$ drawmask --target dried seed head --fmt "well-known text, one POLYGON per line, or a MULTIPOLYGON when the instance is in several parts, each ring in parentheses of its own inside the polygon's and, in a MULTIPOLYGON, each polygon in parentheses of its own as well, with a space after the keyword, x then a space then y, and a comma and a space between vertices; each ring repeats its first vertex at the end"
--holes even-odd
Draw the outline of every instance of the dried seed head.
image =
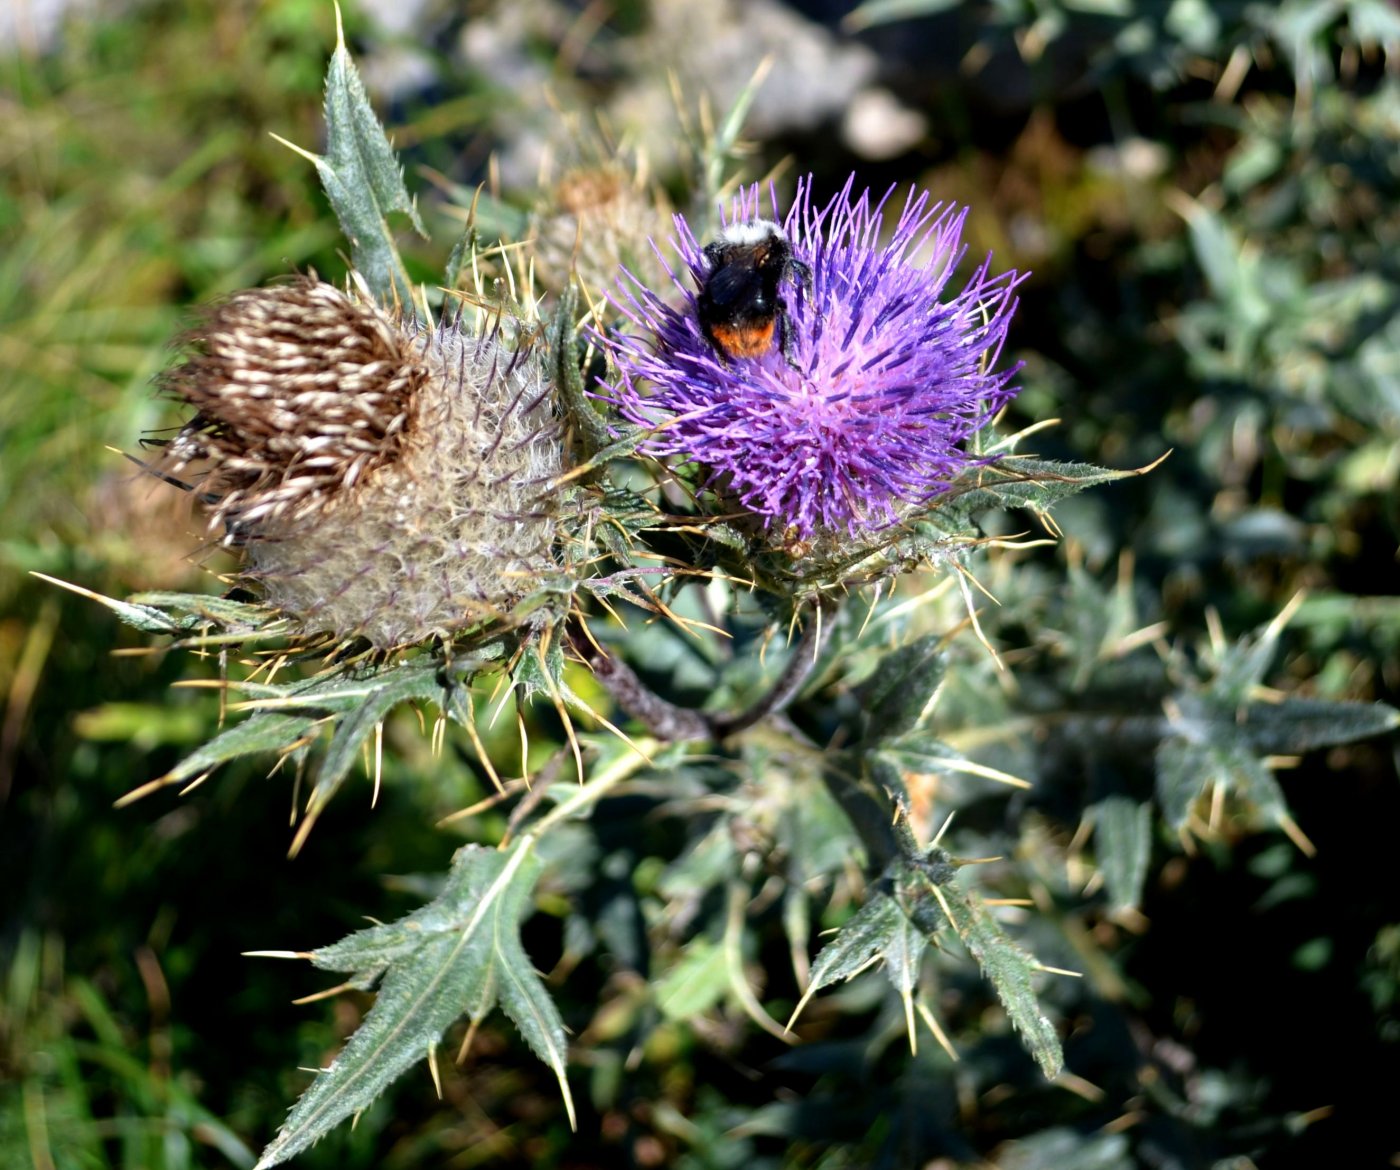
POLYGON ((211 525, 225 527, 225 541, 246 547, 247 576, 260 584, 268 600, 310 631, 365 637, 379 647, 399 646, 503 614, 557 567, 552 555, 558 509, 551 486, 561 469, 561 451, 543 360, 529 344, 517 344, 498 322, 489 328, 472 329, 459 318, 429 329, 403 323, 325 283, 303 281, 283 288, 242 292, 220 306, 188 337, 195 354, 165 377, 163 384, 199 409, 168 447, 168 461, 177 471, 199 460, 209 468, 199 486, 211 500, 211 525))
POLYGON ((620 265, 655 279, 663 275, 650 240, 663 235, 669 222, 647 191, 641 174, 633 176, 614 162, 568 169, 550 187, 531 219, 536 278, 545 288, 557 290, 565 288, 574 272, 587 288, 603 288, 612 282, 620 265))
POLYGON ((367 472, 394 459, 403 437, 409 403, 427 376, 427 368, 398 324, 373 306, 355 300, 332 285, 306 279, 285 286, 241 291, 213 308, 202 323, 183 338, 195 351, 184 364, 163 376, 162 384, 199 410, 166 449, 170 468, 176 472, 199 460, 210 464, 204 492, 217 497, 210 526, 226 526, 232 543, 251 525, 295 517, 317 509, 338 488, 350 488, 367 472))

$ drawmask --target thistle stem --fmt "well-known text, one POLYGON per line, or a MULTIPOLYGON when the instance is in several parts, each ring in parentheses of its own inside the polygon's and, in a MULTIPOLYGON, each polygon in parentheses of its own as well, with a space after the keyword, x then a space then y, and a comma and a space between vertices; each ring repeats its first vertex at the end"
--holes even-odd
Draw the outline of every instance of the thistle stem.
POLYGON ((709 716, 708 720, 713 737, 721 739, 754 725, 769 715, 782 711, 795 699, 810 676, 820 656, 829 635, 834 607, 820 602, 811 608, 798 641, 782 673, 768 693, 751 706, 747 711, 709 716))
POLYGON ((595 676, 621 709, 644 724, 651 733, 659 739, 670 742, 711 738, 710 724, 701 712, 673 704, 650 689, 620 657, 608 654, 585 636, 579 635, 572 639, 574 648, 591 668, 595 676))
POLYGON ((607 654, 583 633, 575 633, 571 640, 573 647, 622 710, 642 722, 653 735, 665 741, 720 740, 752 726, 787 707, 800 692, 819 659, 832 625, 828 619, 834 608, 821 602, 813 607, 784 670, 769 691, 744 711, 711 715, 691 708, 682 707, 659 696, 619 657, 607 654))

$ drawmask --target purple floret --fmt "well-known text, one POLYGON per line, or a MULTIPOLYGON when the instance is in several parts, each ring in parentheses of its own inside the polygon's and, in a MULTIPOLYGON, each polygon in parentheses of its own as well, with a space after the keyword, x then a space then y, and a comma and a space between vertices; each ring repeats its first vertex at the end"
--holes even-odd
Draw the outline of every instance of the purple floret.
MULTIPOLYGON (((967 210, 930 202, 928 193, 909 194, 889 242, 881 244, 882 214, 891 192, 872 207, 869 190, 852 199, 853 179, 819 211, 812 208, 810 177, 801 183, 783 224, 797 258, 812 270, 811 290, 784 285, 796 370, 777 347, 761 358, 727 360, 715 351, 698 323, 696 295, 673 271, 681 306, 674 309, 630 275, 614 302, 634 330, 621 336, 597 337, 617 364, 618 380, 603 389, 623 417, 645 427, 661 427, 640 449, 651 455, 692 461, 707 470, 707 485, 722 490, 785 536, 805 539, 819 532, 868 533, 891 525, 945 491, 964 469, 981 462, 960 447, 1016 394, 1010 383, 1020 366, 994 370, 1017 299, 1013 292, 1025 275, 1009 272, 991 276, 989 256, 953 298, 939 300, 965 250, 960 238, 967 210)), ((708 275, 708 260, 683 218, 677 215, 675 248, 697 287, 708 275)), ((753 219, 762 214, 756 185, 738 194, 725 222, 753 219)))

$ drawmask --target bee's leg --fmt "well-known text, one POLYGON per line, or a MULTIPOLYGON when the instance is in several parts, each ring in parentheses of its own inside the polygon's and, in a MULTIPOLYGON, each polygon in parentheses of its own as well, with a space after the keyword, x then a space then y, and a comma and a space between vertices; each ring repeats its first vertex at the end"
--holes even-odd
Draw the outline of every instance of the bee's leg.
POLYGON ((778 325, 781 335, 781 351, 786 362, 792 369, 802 373, 802 368, 799 363, 796 350, 796 338, 785 302, 779 297, 777 305, 777 317, 778 325))
POLYGON ((810 266, 804 262, 794 258, 788 261, 789 269, 800 291, 810 300, 813 294, 813 276, 810 266))

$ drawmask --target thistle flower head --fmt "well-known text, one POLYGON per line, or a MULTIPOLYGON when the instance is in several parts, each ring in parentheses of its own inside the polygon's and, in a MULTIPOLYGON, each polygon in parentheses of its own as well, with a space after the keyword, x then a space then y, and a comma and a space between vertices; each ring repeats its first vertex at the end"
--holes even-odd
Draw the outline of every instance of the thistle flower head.
MULTIPOLYGON (((1016 393, 1009 383, 1018 367, 995 370, 1022 278, 1013 271, 993 276, 988 257, 955 296, 944 293, 965 249, 959 242, 966 211, 931 203, 927 193, 910 194, 887 241, 881 240, 889 194, 875 202, 867 191, 855 196, 852 181, 820 209, 811 202, 811 179, 804 180, 782 225, 796 262, 779 289, 786 309, 770 349, 757 357, 731 357, 718 351, 701 323, 697 293, 712 275, 712 261, 680 215, 674 246, 695 288, 671 270, 677 308, 629 274, 615 303, 632 328, 620 337, 594 336, 612 354, 619 376, 603 391, 626 419, 659 430, 643 444, 643 451, 699 464, 712 486, 788 538, 867 533, 889 526, 937 497, 975 460, 961 445, 1016 393)), ((753 220, 766 213, 756 185, 738 194, 725 218, 726 225, 753 220)), ((775 196, 770 193, 773 220, 780 219, 775 196)))
POLYGON ((268 601, 309 631, 365 637, 379 647, 399 646, 496 615, 530 592, 555 565, 551 554, 557 516, 548 488, 561 469, 561 443, 552 414, 545 364, 530 346, 515 342, 500 325, 472 329, 459 315, 431 328, 401 320, 324 282, 302 280, 286 286, 240 292, 214 308, 185 339, 192 354, 161 381, 199 411, 167 445, 164 467, 176 474, 198 469, 200 492, 210 504, 210 526, 247 551, 246 575, 260 585, 268 601))

